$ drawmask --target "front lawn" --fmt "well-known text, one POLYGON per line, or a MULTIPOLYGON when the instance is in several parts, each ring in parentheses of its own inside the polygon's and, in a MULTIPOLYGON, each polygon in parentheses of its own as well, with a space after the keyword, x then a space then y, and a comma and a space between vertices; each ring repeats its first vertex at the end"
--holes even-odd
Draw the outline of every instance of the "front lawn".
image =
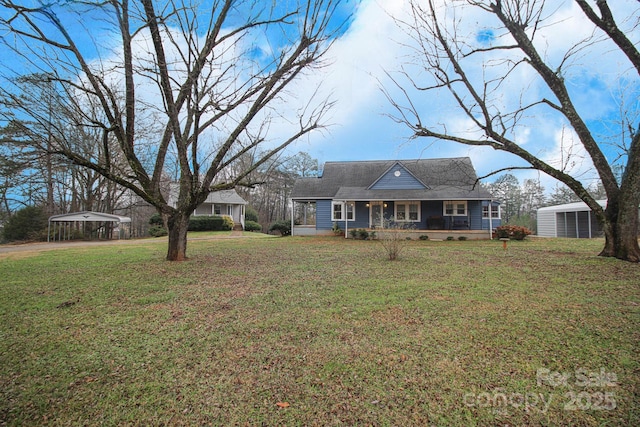
POLYGON ((640 425, 640 265, 596 257, 603 241, 544 239, 509 242, 506 252, 498 241, 411 241, 399 261, 388 261, 379 242, 327 238, 290 238, 191 239, 188 250, 189 260, 180 264, 165 262, 166 241, 146 240, 134 245, 103 246, 0 255, 0 425, 324 425, 403 426, 410 425, 640 425))

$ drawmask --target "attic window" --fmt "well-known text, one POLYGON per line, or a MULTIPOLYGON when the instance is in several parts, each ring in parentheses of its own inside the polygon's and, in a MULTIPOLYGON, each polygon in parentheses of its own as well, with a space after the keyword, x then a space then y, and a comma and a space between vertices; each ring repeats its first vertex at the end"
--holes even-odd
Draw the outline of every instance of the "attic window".
POLYGON ((396 170, 394 173, 395 178, 396 177, 400 177, 401 176, 401 172, 400 170, 396 170))

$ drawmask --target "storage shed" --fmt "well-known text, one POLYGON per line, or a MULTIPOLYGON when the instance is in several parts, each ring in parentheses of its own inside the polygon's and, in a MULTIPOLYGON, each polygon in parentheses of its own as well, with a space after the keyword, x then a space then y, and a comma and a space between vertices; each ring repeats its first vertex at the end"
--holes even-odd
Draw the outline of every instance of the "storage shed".
MULTIPOLYGON (((583 202, 575 202, 573 203, 539 208, 537 212, 537 235, 544 237, 590 238, 602 236, 602 232, 596 219, 590 208, 583 202)), ((607 200, 597 201, 602 207, 606 207, 607 200)))

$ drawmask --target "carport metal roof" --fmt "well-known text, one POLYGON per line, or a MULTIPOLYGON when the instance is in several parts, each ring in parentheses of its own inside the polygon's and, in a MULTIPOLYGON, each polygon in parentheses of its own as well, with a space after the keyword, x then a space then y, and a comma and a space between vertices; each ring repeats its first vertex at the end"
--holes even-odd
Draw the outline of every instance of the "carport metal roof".
POLYGON ((113 222, 126 223, 131 222, 131 218, 117 215, 88 211, 81 212, 78 212, 51 216, 49 219, 50 222, 93 222, 91 221, 100 222, 113 222))
MULTIPOLYGON (((118 225, 124 223, 131 223, 131 218, 122 216, 98 212, 86 211, 70 213, 56 215, 49 217, 49 223, 47 241, 50 241, 51 231, 51 222, 58 223, 80 222, 84 223, 89 222, 113 222, 118 225)), ((54 241, 55 239, 55 225, 54 227, 54 241)), ((66 225, 62 226, 66 229, 66 225)))

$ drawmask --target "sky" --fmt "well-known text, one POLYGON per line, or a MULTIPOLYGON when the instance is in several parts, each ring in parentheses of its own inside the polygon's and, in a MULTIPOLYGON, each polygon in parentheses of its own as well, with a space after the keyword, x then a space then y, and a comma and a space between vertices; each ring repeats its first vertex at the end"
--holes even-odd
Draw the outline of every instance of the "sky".
MULTIPOLYGON (((291 107, 291 111, 281 111, 282 116, 291 117, 319 86, 319 95, 329 97, 335 104, 326 121, 328 127, 303 138, 288 148, 288 153, 307 152, 321 163, 335 161, 422 159, 469 156, 481 177, 501 168, 527 165, 513 155, 484 148, 423 138, 411 139, 411 130, 389 117, 396 112, 384 92, 403 105, 407 103, 401 91, 393 85, 389 75, 401 82, 425 126, 442 126, 468 137, 471 125, 446 93, 418 93, 399 73, 404 66, 420 84, 429 84, 429 73, 419 66, 421 59, 414 50, 415 42, 398 21, 408 20, 408 0, 344 0, 339 7, 336 19, 350 18, 325 59, 326 64, 292 86, 290 92, 296 95, 278 108, 291 107)), ((604 139, 618 134, 621 102, 630 111, 635 111, 634 122, 637 127, 640 113, 640 84, 636 70, 610 43, 599 42, 577 52, 564 66, 563 76, 575 100, 578 109, 597 135, 604 139)), ((564 164, 571 173, 589 184, 595 177, 592 164, 580 148, 574 133, 559 116, 539 107, 523 119, 514 136, 518 144, 555 166, 564 164)), ((547 60, 557 66, 570 48, 592 34, 592 27, 572 0, 556 0, 546 2, 554 8, 546 10, 549 18, 536 34, 535 43, 547 60)), ((508 40, 508 36, 500 32, 491 16, 477 9, 456 9, 461 2, 434 0, 445 23, 456 22, 459 37, 475 47, 489 47, 508 40)), ((544 97, 554 98, 527 67, 518 67, 494 98, 503 109, 513 108, 519 102, 534 102, 544 97)), ((639 15, 640 5, 637 0, 617 0, 609 2, 615 16, 632 40, 640 44, 639 15)), ((479 60, 496 64, 505 54, 494 51, 467 61, 469 76, 478 83, 501 71, 500 67, 483 67, 479 60)), ((539 178, 548 191, 557 184, 554 180, 536 171, 513 172, 521 179, 539 178)), ((285 120, 272 125, 270 137, 275 141, 291 133, 291 129, 285 120)), ((85 15, 84 21, 94 39, 101 39, 99 19, 95 27, 85 15)), ((606 144, 605 151, 611 162, 616 159, 616 149, 606 144)), ((274 43, 256 44, 256 56, 260 49, 274 49, 274 43)), ((82 34, 86 28, 71 28, 82 34)), ((5 65, 10 64, 4 54, 5 65)))
MULTIPOLYGON (((480 177, 497 169, 510 166, 526 166, 525 162, 510 154, 483 147, 475 147, 423 138, 411 139, 411 130, 388 117, 395 111, 381 89, 389 91, 394 98, 402 101, 401 94, 388 79, 387 73, 399 78, 400 66, 417 61, 410 47, 413 42, 393 18, 406 18, 407 4, 405 0, 365 0, 354 4, 351 26, 332 48, 330 65, 318 78, 327 92, 332 94, 337 102, 328 131, 315 134, 290 148, 307 152, 322 163, 328 161, 432 158, 470 156, 480 177)), ((597 135, 615 135, 620 129, 614 122, 620 117, 620 98, 624 99, 628 108, 639 109, 640 87, 637 73, 626 58, 622 57, 607 43, 598 43, 580 52, 566 65, 565 78, 570 91, 574 94, 577 107, 597 135)), ((576 176, 588 183, 594 179, 593 166, 576 144, 575 134, 558 116, 540 108, 523 120, 516 137, 517 143, 555 166, 563 164, 576 176)), ((592 34, 592 28, 573 1, 554 2, 555 10, 547 25, 536 33, 536 43, 551 64, 559 64, 570 46, 592 34)), ((416 93, 404 79, 404 84, 425 125, 446 124, 448 129, 456 129, 464 133, 469 129, 469 123, 443 94, 416 93)), ((541 97, 553 97, 526 67, 520 67, 504 89, 500 103, 507 108, 521 97, 532 102, 541 97)), ((496 42, 505 37, 494 29, 495 24, 487 14, 472 10, 457 13, 459 32, 478 44, 496 42)), ((635 0, 620 0, 609 3, 616 17, 627 30, 638 24, 639 3, 635 0)), ((536 171, 514 171, 520 179, 539 178, 548 191, 557 184, 555 180, 536 171)), ((469 63, 472 79, 489 72, 477 64, 469 63)), ((633 40, 640 43, 640 31, 636 28, 626 34, 633 40)), ((616 150, 606 145, 605 151, 612 162, 616 157, 616 150)), ((427 81, 419 67, 411 67, 420 80, 427 81)), ((486 60, 496 59, 498 54, 487 54, 486 60)), ((454 12, 448 8, 445 15, 450 19, 454 12)), ((487 179, 493 181, 498 175, 487 179)))

